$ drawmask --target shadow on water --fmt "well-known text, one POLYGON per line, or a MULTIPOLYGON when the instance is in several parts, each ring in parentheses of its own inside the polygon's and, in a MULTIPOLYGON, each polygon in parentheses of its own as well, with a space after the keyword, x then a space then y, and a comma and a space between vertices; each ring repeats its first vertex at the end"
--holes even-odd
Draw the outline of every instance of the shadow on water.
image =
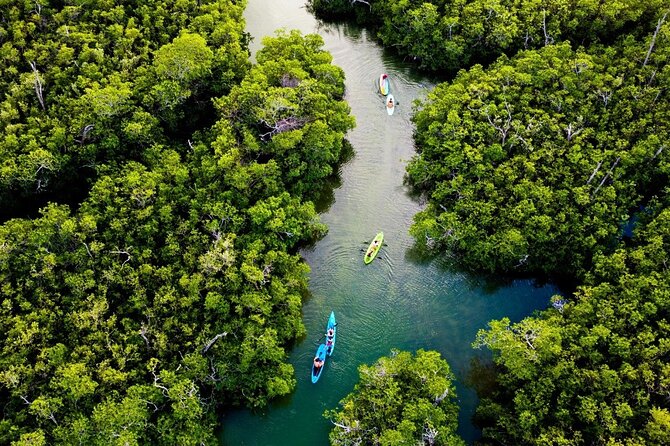
POLYGON ((335 173, 322 181, 319 189, 315 192, 315 196, 313 202, 317 213, 322 214, 328 211, 335 202, 335 191, 342 186, 342 167, 354 158, 355 154, 355 150, 349 141, 344 139, 340 162, 338 165, 335 173))
POLYGON ((470 366, 465 377, 464 382, 467 386, 475 390, 479 398, 483 398, 492 395, 498 387, 497 376, 495 365, 492 361, 491 355, 480 354, 471 359, 470 366))
POLYGON ((467 282, 471 290, 480 290, 484 294, 494 294, 503 288, 510 287, 517 281, 525 281, 538 290, 548 286, 557 286, 562 294, 569 294, 572 289, 567 283, 564 288, 559 287, 555 279, 545 276, 522 274, 488 274, 484 272, 470 270, 463 267, 458 255, 454 254, 436 253, 428 248, 424 242, 415 239, 411 247, 405 251, 404 258, 405 262, 420 266, 427 266, 433 264, 438 270, 446 275, 461 275, 467 278, 467 282))
POLYGON ((364 33, 364 28, 352 21, 329 21, 322 19, 317 19, 316 22, 315 31, 321 35, 325 33, 344 37, 354 43, 360 42, 362 40, 364 33))
MULTIPOLYGON (((514 322, 548 306, 553 286, 537 289, 529 279, 488 277, 463 271, 456 262, 430 255, 408 234, 415 214, 425 208, 425 201, 409 193, 403 178, 407 161, 415 154, 411 111, 414 100, 423 98, 436 80, 417 71, 411 62, 380 48, 371 32, 353 24, 318 22, 303 9, 304 0, 250 0, 246 11, 247 27, 255 37, 272 34, 276 28, 286 26, 299 29, 304 33, 318 32, 324 39, 325 47, 333 56, 333 62, 345 71, 346 98, 358 125, 346 135, 348 141, 342 162, 334 175, 325 182, 314 201, 322 222, 328 226, 328 233, 317 242, 299 251, 310 267, 309 284, 310 294, 304 295, 302 313, 307 335, 287 348, 297 384, 292 395, 274 401, 259 415, 244 409, 223 413, 221 439, 223 444, 233 446, 326 446, 331 425, 323 416, 324 410, 336 408, 343 397, 352 391, 359 378, 357 368, 362 364, 371 364, 395 348, 408 351, 437 350, 449 363, 455 375, 460 409, 458 434, 470 445, 481 435, 471 419, 477 403, 475 392, 466 381, 472 358, 487 352, 473 350, 472 345, 478 330, 486 327, 489 321, 507 317, 514 322), (342 330, 338 334, 338 349, 328 361, 322 379, 315 385, 311 383, 309 372, 316 345, 330 311, 335 311, 342 330), (387 114, 376 84, 381 72, 391 76, 391 89, 400 106, 392 117, 387 114), (384 231, 386 244, 374 263, 364 265, 362 252, 379 229, 384 231)), ((486 368, 472 372, 477 386, 485 388, 487 381, 486 368)))

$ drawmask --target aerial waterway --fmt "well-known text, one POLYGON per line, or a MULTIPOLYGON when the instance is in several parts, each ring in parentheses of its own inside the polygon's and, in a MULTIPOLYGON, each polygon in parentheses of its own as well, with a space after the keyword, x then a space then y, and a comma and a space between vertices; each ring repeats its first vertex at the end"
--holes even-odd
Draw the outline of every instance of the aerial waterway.
POLYGON ((551 286, 539 286, 530 279, 494 284, 477 276, 450 269, 438 261, 423 260, 415 254, 414 241, 408 232, 413 217, 424 205, 410 196, 403 184, 405 164, 415 154, 412 137, 413 126, 410 120, 412 100, 423 97, 437 82, 419 73, 411 63, 383 50, 367 30, 348 24, 324 24, 315 19, 304 7, 305 0, 249 0, 246 12, 247 31, 253 36, 252 54, 260 48, 262 36, 273 35, 278 27, 321 35, 336 64, 345 70, 347 99, 358 124, 347 136, 355 151, 353 158, 340 167, 340 180, 327 203, 321 205, 321 220, 330 228, 327 236, 302 254, 310 268, 310 295, 302 307, 308 335, 290 351, 290 361, 296 371, 297 387, 292 395, 274 403, 259 413, 243 410, 227 413, 222 420, 221 441, 226 446, 328 446, 328 432, 334 427, 323 415, 324 410, 337 407, 339 401, 352 390, 358 379, 358 365, 372 363, 395 348, 414 352, 418 349, 439 351, 456 376, 460 412, 458 433, 470 444, 480 436, 471 420, 477 401, 475 391, 466 384, 473 359, 486 353, 471 349, 477 330, 486 327, 488 321, 505 317, 517 322, 537 309, 546 308, 557 289, 551 286), (338 322, 337 347, 317 384, 311 384, 310 369, 315 351, 331 310, 335 311, 338 322), (376 84, 381 73, 389 73, 392 93, 398 104, 392 117, 387 114, 376 84), (364 265, 361 251, 378 231, 384 231, 386 244, 371 265, 364 265))

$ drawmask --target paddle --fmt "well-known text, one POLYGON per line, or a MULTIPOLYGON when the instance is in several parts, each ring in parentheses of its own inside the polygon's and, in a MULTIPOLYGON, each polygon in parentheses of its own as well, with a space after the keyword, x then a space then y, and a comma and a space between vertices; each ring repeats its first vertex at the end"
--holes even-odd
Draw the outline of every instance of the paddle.
MULTIPOLYGON (((324 332, 314 343, 315 345, 319 343, 323 338, 327 336, 326 332, 325 334, 324 332)), ((333 327, 337 327, 339 323, 340 322, 336 322, 333 326, 333 327)))
MULTIPOLYGON (((382 245, 383 247, 387 247, 388 245, 388 244, 384 242, 382 245)), ((365 251, 365 249, 361 248, 360 250, 361 252, 365 251)), ((369 244, 369 242, 363 242, 361 243, 368 244, 369 244)))
MULTIPOLYGON (((375 260, 382 260, 383 258, 382 256, 378 254, 375 258, 375 260)), ((359 250, 362 252, 363 252, 367 251, 364 249, 359 250)), ((383 245, 386 246, 388 245, 383 245)))

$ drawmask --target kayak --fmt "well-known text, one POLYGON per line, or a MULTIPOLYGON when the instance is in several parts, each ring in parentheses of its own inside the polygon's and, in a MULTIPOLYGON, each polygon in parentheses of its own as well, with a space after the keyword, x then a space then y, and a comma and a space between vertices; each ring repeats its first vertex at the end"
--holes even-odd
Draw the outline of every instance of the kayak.
POLYGON ((381 247, 383 243, 383 232, 379 232, 370 244, 368 248, 364 257, 364 263, 369 264, 374 259, 381 247))
POLYGON ((390 84, 389 79, 387 74, 381 74, 379 80, 379 89, 381 94, 385 96, 389 94, 390 90, 390 84))
POLYGON ((317 356, 323 361, 323 365, 317 370, 312 361, 312 366, 311 377, 312 383, 316 383, 319 379, 325 367, 326 355, 326 349, 327 351, 326 345, 322 343, 318 348, 315 357, 317 356))
POLYGON ((395 101, 393 95, 389 94, 386 99, 386 107, 388 115, 392 115, 394 112, 395 105, 395 101))
POLYGON ((336 324, 337 326, 335 316, 332 310, 327 324, 326 331, 326 340, 327 352, 328 356, 331 356, 334 349, 335 344, 336 340, 336 330, 337 332, 336 324), (331 327, 333 331, 332 339, 329 339, 328 334, 331 327))

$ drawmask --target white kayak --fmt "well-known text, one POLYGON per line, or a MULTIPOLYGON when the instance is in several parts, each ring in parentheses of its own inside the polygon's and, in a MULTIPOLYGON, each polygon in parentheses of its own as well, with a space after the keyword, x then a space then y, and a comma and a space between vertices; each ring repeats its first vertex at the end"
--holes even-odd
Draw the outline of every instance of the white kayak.
POLYGON ((386 98, 386 102, 385 102, 388 115, 392 115, 394 113, 395 105, 396 105, 395 100, 392 94, 389 94, 386 98))

